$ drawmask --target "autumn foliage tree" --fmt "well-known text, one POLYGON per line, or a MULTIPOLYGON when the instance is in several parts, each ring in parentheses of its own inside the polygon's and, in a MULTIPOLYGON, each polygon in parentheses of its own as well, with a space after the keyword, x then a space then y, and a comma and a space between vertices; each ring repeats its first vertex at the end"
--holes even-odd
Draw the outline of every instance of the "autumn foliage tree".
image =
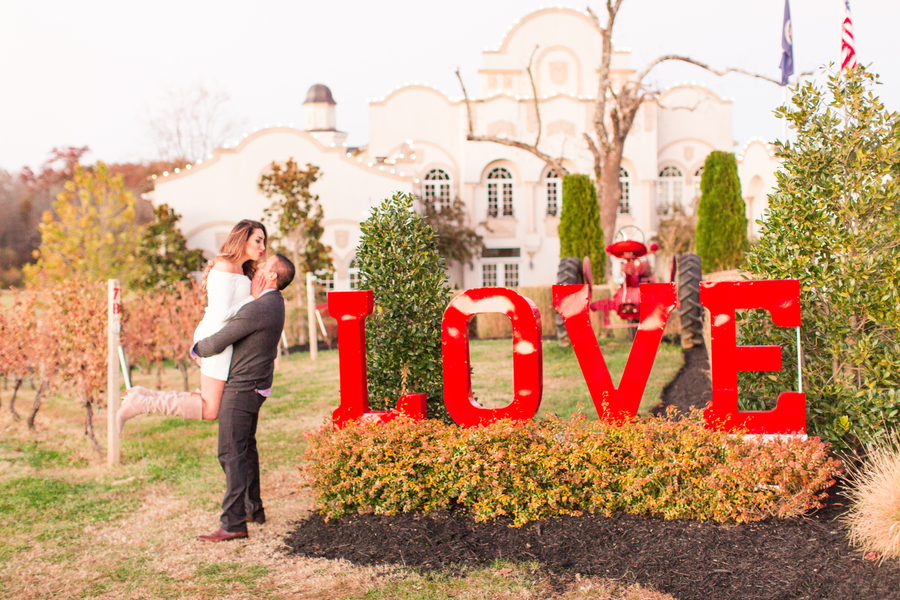
POLYGON ((165 316, 168 328, 167 339, 169 343, 168 347, 171 358, 181 375, 185 392, 189 390, 188 371, 192 364, 189 354, 189 349, 192 345, 194 331, 197 325, 204 316, 206 304, 206 295, 201 285, 191 281, 182 280, 175 283, 166 290, 168 297, 166 304, 167 312, 165 316))
POLYGON ((51 209, 57 194, 62 191, 65 181, 71 179, 77 164, 88 151, 88 147, 59 147, 52 150, 47 160, 35 171, 27 166, 18 173, 10 173, 0 170, 0 257, 0 287, 20 284, 23 276, 22 267, 33 260, 33 252, 39 247, 41 240, 39 225, 44 212, 51 209))
POLYGON ((107 286, 103 283, 87 283, 75 280, 65 280, 43 294, 45 309, 44 317, 56 342, 58 361, 56 367, 57 374, 75 391, 76 399, 85 409, 85 432, 96 451, 101 452, 93 428, 93 409, 103 404, 102 391, 106 385, 107 363, 107 286))
POLYGON ((483 238, 468 222, 467 209, 463 201, 457 195, 451 203, 441 204, 433 195, 417 198, 420 208, 418 212, 433 230, 438 251, 448 264, 453 262, 466 263, 480 255, 483 247, 483 238))
POLYGON ((99 162, 92 169, 77 165, 71 179, 65 183, 65 189, 58 195, 52 211, 45 211, 40 227, 41 245, 35 253, 36 263, 25 268, 26 277, 32 286, 45 282, 55 282, 76 279, 87 281, 116 278, 128 281, 133 275, 135 262, 134 253, 139 237, 139 228, 135 224, 135 200, 131 192, 126 191, 121 177, 111 175, 104 163, 99 162))
MULTIPOLYGON (((260 191, 273 202, 265 211, 265 217, 270 226, 270 246, 291 258, 299 274, 310 272, 322 274, 332 272, 330 248, 321 242, 324 231, 322 224, 323 214, 318 195, 312 193, 310 187, 320 178, 320 168, 309 163, 304 170, 291 157, 283 166, 274 161, 270 167, 270 172, 261 176, 258 186, 260 191)), ((296 303, 298 317, 303 313, 306 290, 305 285, 293 285, 288 291, 296 303)), ((299 329, 301 344, 305 340, 303 327, 299 329)))
POLYGON ((166 361, 172 361, 181 374, 185 391, 189 391, 189 369, 191 365, 189 351, 193 341, 193 333, 204 314, 206 299, 200 284, 187 280, 182 280, 167 286, 145 290, 123 301, 123 317, 122 340, 131 364, 136 364, 150 372, 156 372, 158 390, 162 385, 162 370, 166 361))
POLYGON ((24 383, 29 380, 34 386, 32 405, 26 420, 29 428, 33 430, 37 413, 51 385, 51 377, 55 371, 56 355, 56 339, 47 329, 47 322, 38 315, 42 310, 37 293, 18 292, 14 295, 12 304, 6 311, 0 312, 0 374, 13 383, 8 409, 16 421, 21 418, 15 408, 15 403, 24 383))
POLYGON ((270 239, 289 253, 299 273, 331 270, 330 248, 320 241, 325 229, 321 225, 323 214, 319 197, 311 192, 309 187, 320 178, 320 168, 309 163, 304 170, 291 158, 282 166, 275 162, 271 163, 270 172, 262 176, 258 186, 265 196, 273 200, 272 205, 265 210, 265 216, 275 229, 270 235, 270 239))

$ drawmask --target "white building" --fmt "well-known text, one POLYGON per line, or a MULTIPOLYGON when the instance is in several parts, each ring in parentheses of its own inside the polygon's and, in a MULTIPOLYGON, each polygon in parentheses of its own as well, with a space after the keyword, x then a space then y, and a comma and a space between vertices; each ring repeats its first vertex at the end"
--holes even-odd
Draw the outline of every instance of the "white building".
MULTIPOLYGON (((334 289, 349 289, 355 277, 352 266, 363 220, 371 207, 398 190, 445 199, 460 196, 485 239, 486 253, 471 265, 454 265, 449 275, 460 287, 536 285, 554 283, 559 259, 558 216, 563 196, 559 182, 540 159, 525 151, 493 143, 466 141, 468 120, 465 103, 425 84, 406 86, 370 103, 369 145, 347 149, 346 134, 336 129, 335 101, 326 85, 313 85, 302 108, 302 127, 275 126, 248 133, 237 146, 220 148, 203 161, 157 179, 152 202, 168 204, 183 216, 182 227, 189 244, 213 255, 232 226, 242 218, 261 218, 270 201, 257 190, 259 179, 273 161, 311 163, 321 168, 321 177, 311 190, 321 197, 324 214, 324 242, 331 247, 336 273, 334 289)), ((479 93, 473 95, 471 104, 474 132, 531 142, 538 128, 526 66, 536 45, 533 70, 538 93, 542 128, 541 150, 562 158, 568 171, 592 174, 593 161, 582 134, 591 132, 601 46, 600 33, 586 13, 566 8, 547 8, 532 13, 515 23, 497 49, 484 51, 479 93)), ((660 211, 673 202, 689 206, 699 193, 700 171, 711 150, 732 151, 732 102, 699 85, 682 84, 669 87, 656 102, 642 105, 624 148, 621 175, 623 195, 617 226, 635 224, 652 237, 657 227, 660 211)), ((769 145, 754 138, 740 152, 738 169, 746 202, 751 235, 756 235, 778 164, 769 145)), ((613 78, 623 80, 633 76, 630 52, 615 50, 611 61, 613 78)))

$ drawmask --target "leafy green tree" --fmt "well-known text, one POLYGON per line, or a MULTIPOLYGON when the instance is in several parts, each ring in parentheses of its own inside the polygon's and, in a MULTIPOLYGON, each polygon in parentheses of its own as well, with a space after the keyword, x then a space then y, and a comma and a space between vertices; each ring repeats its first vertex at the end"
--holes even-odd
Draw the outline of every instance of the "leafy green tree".
POLYGON ((370 406, 374 409, 393 408, 400 395, 407 393, 428 393, 428 417, 449 420, 443 401, 441 327, 444 311, 450 298, 443 257, 439 253, 433 230, 424 219, 413 212, 413 196, 399 192, 385 200, 361 226, 362 236, 356 256, 360 274, 360 288, 374 291, 375 313, 366 320, 370 406))
POLYGON ((51 211, 44 212, 40 226, 41 244, 35 253, 36 263, 24 266, 28 284, 35 285, 43 281, 60 281, 80 278, 92 281, 115 278, 131 281, 135 271, 135 251, 142 231, 135 223, 135 199, 131 192, 125 190, 121 176, 112 176, 104 163, 100 162, 93 168, 76 165, 71 179, 65 183, 65 189, 59 193, 51 211))
MULTIPOLYGON (((745 268, 756 279, 796 278, 801 282, 803 384, 812 432, 846 449, 882 438, 897 425, 900 406, 900 298, 900 115, 888 111, 872 91, 878 78, 860 67, 830 77, 826 90, 807 82, 793 95, 793 106, 778 109, 796 132, 796 141, 778 143, 783 168, 777 174, 777 187, 769 198, 768 216, 761 226, 759 242, 749 251, 745 268)), ((744 408, 757 409, 770 408, 779 391, 797 389, 796 331, 773 327, 767 314, 750 311, 741 320, 741 344, 777 344, 783 348, 783 372, 742 374, 750 383, 744 408)))
POLYGON ((155 220, 145 228, 135 253, 138 274, 134 283, 138 287, 145 289, 164 286, 188 279, 191 273, 203 269, 203 250, 196 249, 192 250, 187 248, 186 240, 178 227, 178 222, 181 217, 169 205, 163 204, 154 209, 155 220))
POLYGON ((289 253, 299 273, 331 271, 330 248, 320 241, 325 229, 321 225, 323 214, 318 195, 312 194, 309 187, 320 178, 320 168, 309 163, 304 170, 291 158, 283 166, 273 161, 270 168, 271 172, 263 175, 258 185, 260 190, 273 201, 271 206, 265 210, 265 216, 274 227, 274 231, 270 232, 270 239, 289 253))
POLYGON ((742 263, 744 254, 748 248, 746 208, 742 197, 735 156, 731 153, 722 151, 712 151, 706 159, 701 180, 701 196, 698 208, 695 243, 705 272, 713 272, 738 267, 742 263))
POLYGON ((593 272, 597 278, 605 273, 606 258, 603 229, 601 223, 596 188, 588 175, 580 174, 565 174, 563 181, 563 201, 558 232, 560 243, 560 258, 573 257, 581 259, 586 256, 590 257, 593 272))

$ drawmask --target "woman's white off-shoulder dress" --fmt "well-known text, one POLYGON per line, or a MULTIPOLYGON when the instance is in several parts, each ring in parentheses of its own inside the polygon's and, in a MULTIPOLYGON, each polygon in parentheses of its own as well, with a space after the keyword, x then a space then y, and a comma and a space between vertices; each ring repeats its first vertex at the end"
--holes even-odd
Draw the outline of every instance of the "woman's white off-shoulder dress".
MULTIPOLYGON (((195 343, 216 333, 223 328, 227 321, 234 317, 240 308, 252 300, 250 279, 244 275, 212 270, 208 274, 207 285, 208 304, 205 315, 196 329, 193 338, 195 343)), ((201 359, 201 373, 218 380, 227 381, 230 369, 233 348, 229 345, 221 354, 201 359)))

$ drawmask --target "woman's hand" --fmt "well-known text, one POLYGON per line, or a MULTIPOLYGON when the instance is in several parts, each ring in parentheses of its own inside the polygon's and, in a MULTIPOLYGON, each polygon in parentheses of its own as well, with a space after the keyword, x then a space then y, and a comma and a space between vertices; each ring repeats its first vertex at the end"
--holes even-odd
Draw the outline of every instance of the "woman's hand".
POLYGON ((251 283, 251 296, 255 299, 257 299, 265 289, 266 285, 266 282, 264 274, 261 271, 256 273, 251 283))

